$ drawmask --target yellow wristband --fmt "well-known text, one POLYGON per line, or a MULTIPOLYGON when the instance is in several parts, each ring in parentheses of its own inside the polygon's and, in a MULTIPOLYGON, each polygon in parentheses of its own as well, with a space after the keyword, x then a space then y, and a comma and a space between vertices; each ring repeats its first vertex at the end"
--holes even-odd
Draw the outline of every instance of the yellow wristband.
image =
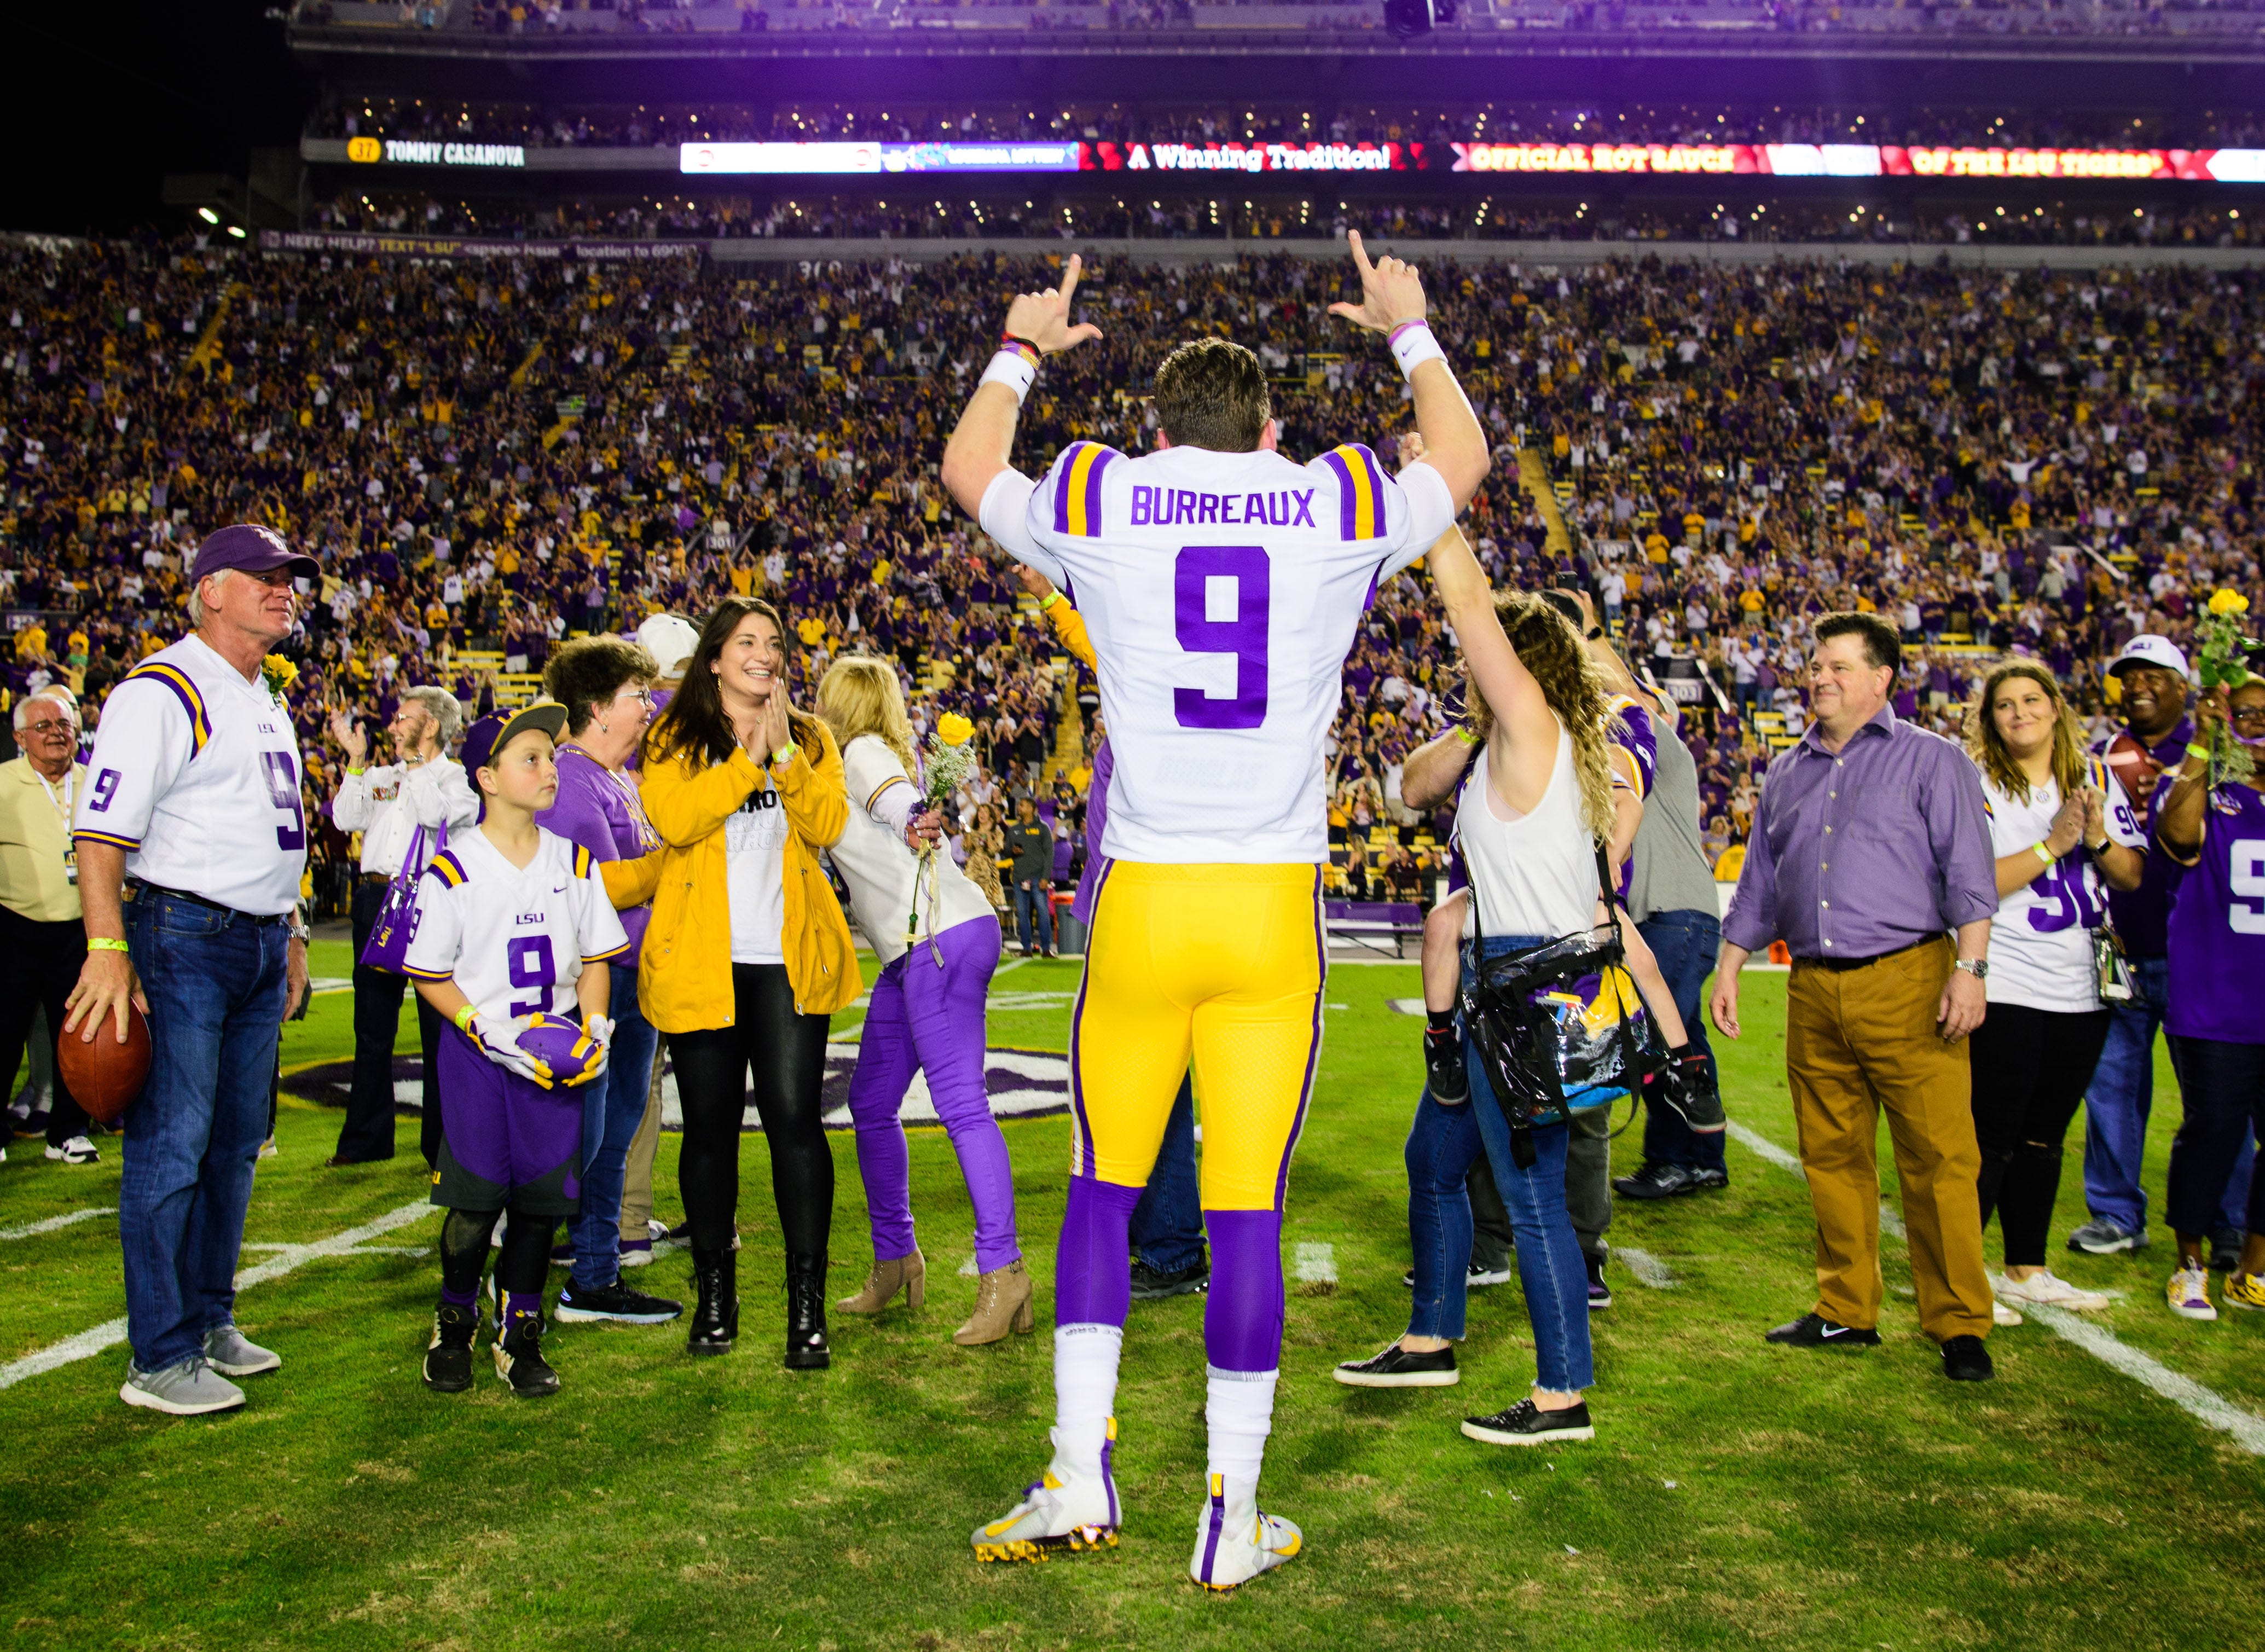
POLYGON ((2043 863, 2048 866, 2054 864, 2057 857, 2049 852, 2043 841, 2032 845, 2034 852, 2043 863))
POLYGON ((102 938, 92 938, 86 942, 88 951, 112 951, 123 953, 130 951, 128 942, 121 939, 102 938))
POLYGON ((2186 748, 2185 755, 2199 759, 2206 762, 2210 761, 2211 753, 2209 748, 2199 744, 2191 744, 2186 748))
POLYGON ((361 776, 365 772, 365 768, 359 768, 348 766, 346 772, 349 776, 361 776))
POLYGON ((471 1022, 477 1018, 478 1012, 475 1006, 467 1003, 459 1009, 453 1019, 459 1030, 470 1033, 471 1022))
POLYGON ((776 770, 790 767, 793 761, 799 752, 799 746, 793 742, 772 753, 769 761, 769 767, 776 770))
POLYGON ((1062 599, 1059 591, 1049 591, 1046 596, 1038 604, 1042 611, 1049 609, 1062 599))
POLYGON ((1467 728, 1459 726, 1453 730, 1456 737, 1468 746, 1475 746, 1482 744, 1482 737, 1467 728))

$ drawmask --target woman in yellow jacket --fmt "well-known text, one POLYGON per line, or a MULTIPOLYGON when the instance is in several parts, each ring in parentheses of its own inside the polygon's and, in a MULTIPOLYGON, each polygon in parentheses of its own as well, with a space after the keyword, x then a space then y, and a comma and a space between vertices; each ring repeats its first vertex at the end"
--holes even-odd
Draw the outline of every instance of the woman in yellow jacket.
POLYGON ((834 1169, 819 1118, 829 1015, 856 1001, 863 986, 849 931, 818 855, 844 831, 848 809, 841 757, 825 724, 789 706, 783 625, 776 609, 758 598, 725 599, 706 622, 678 693, 652 729, 643 765, 642 802, 665 847, 641 864, 652 868, 653 911, 640 962, 639 1000, 646 1016, 668 1036, 684 1120, 680 1175, 699 1296, 687 1344, 694 1354, 723 1353, 736 1338, 735 1227, 741 1121, 749 1081, 771 1157, 773 1189, 785 1243, 789 1310, 785 1365, 804 1370, 827 1365, 824 1281, 834 1169))

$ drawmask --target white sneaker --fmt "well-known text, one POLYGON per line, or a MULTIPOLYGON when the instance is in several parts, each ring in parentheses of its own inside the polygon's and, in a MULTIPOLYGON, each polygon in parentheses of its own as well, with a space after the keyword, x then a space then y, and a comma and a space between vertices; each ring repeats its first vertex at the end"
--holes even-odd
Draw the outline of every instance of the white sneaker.
POLYGON ((2085 1291, 2055 1276, 2048 1270, 2018 1281, 2006 1276, 1993 1281, 1999 1298, 2009 1298, 2021 1304, 2049 1306, 2080 1312, 2095 1312, 2110 1306, 2112 1299, 2102 1293, 2085 1291))
POLYGON ((250 1342, 232 1322, 208 1330, 204 1341, 205 1357, 213 1369, 232 1378, 259 1374, 280 1368, 282 1361, 279 1354, 250 1342))
POLYGON ((1256 1509, 1256 1482, 1229 1484, 1223 1474, 1212 1474, 1209 1497, 1198 1519, 1190 1575, 1208 1590, 1230 1590, 1262 1573, 1282 1565, 1302 1552, 1302 1532, 1294 1524, 1256 1509))
POLYGON ((59 1146, 51 1145, 44 1149, 46 1159, 74 1165, 85 1165, 98 1162, 100 1156, 98 1151, 87 1136, 81 1134, 70 1138, 59 1146))
POLYGON ((1006 1561, 1043 1561, 1055 1550, 1075 1552, 1116 1546, 1121 1511, 1110 1466, 1118 1430, 1113 1417, 1108 1423, 1097 1474, 1079 1473, 1063 1460, 1057 1430, 1050 1433, 1057 1450, 1052 1463, 1041 1481, 1028 1488, 1024 1498, 1001 1517, 975 1530, 971 1540, 978 1562, 1006 1561))
POLYGON ((174 1415, 196 1415, 240 1408, 246 1402, 243 1391, 214 1371, 203 1355, 193 1355, 171 1366, 146 1372, 129 1361, 127 1379, 120 1390, 120 1398, 127 1404, 174 1415))
POLYGON ((1993 1298, 1993 1325, 2002 1328, 2022 1326, 2025 1322, 2023 1315, 2009 1305, 2001 1295, 1993 1298))

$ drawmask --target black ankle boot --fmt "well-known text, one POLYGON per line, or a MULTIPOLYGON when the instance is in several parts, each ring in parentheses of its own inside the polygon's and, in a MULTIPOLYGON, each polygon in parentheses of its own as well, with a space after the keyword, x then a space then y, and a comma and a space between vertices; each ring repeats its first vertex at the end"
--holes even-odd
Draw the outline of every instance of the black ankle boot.
POLYGON ((790 1369, 824 1369, 830 1365, 825 1314, 826 1255, 822 1253, 790 1253, 787 1258, 788 1325, 784 1364, 790 1369))
POLYGON ((694 1355, 716 1355, 730 1350, 737 1335, 736 1254, 732 1248, 694 1248, 694 1271, 698 1299, 688 1327, 687 1351, 694 1355))

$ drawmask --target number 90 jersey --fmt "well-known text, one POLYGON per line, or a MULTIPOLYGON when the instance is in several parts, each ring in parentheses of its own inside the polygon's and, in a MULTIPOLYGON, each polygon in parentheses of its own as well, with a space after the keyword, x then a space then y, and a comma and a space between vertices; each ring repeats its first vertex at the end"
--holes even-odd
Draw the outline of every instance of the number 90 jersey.
POLYGON ((1443 477, 1420 461, 1394 479, 1365 446, 1341 446, 1303 467, 1277 454, 1176 448, 1137 457, 1084 441, 1067 448, 1039 484, 1005 471, 984 498, 981 523, 1010 553, 1060 584, 1084 619, 1096 657, 1100 696, 1114 755, 1102 849, 1111 860, 1158 863, 1317 863, 1327 857, 1325 741, 1340 698, 1343 663, 1379 584, 1417 559, 1453 524, 1454 506, 1443 477))
POLYGON ((626 955, 630 942, 589 850, 541 827, 537 852, 525 869, 514 867, 477 827, 452 837, 448 848, 435 857, 418 883, 415 921, 402 967, 412 980, 449 979, 481 1012, 513 1017, 545 1013, 581 1020, 575 989, 583 966, 626 955))
MULTIPOLYGON (((2090 856, 2080 847, 2061 856, 2030 883, 2002 897, 1992 929, 1987 983, 1988 1001, 2061 1013, 2084 1013, 2101 1008, 2092 931, 2108 921, 2106 891, 2090 856)), ((2057 782, 2048 781, 2023 800, 2005 794, 1986 774, 1982 783, 1990 824, 1993 857, 2028 854, 2049 836, 2063 800, 2057 782)), ((2147 841, 2120 782, 2095 759, 2087 759, 2087 781, 2106 796, 2104 819, 2110 842, 2144 849, 2147 841)))
POLYGON ((308 849, 298 753, 289 712, 261 680, 251 680, 194 634, 149 656, 113 686, 105 702, 74 821, 74 836, 124 848, 127 877, 196 896, 237 911, 263 916, 288 913, 297 901, 308 849))

